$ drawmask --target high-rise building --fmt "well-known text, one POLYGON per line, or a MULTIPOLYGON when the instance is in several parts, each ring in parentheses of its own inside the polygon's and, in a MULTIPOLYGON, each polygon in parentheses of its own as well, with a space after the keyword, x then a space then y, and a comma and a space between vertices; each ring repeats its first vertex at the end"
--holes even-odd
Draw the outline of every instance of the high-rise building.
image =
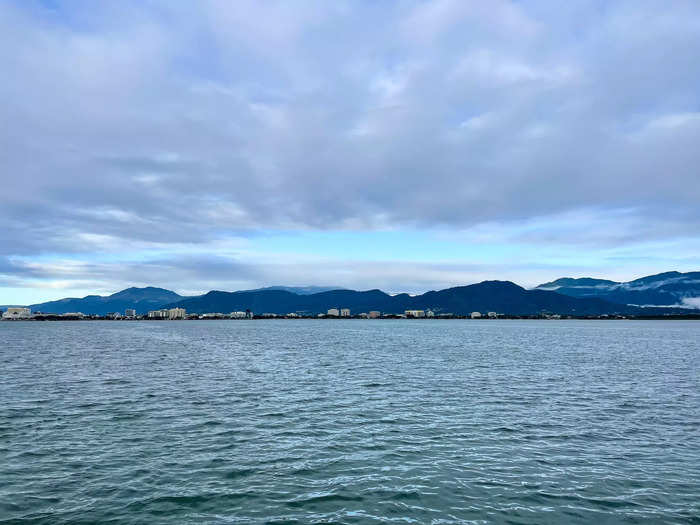
POLYGON ((176 308, 178 307, 167 310, 168 314, 168 319, 173 320, 180 320, 185 319, 186 314, 186 310, 183 308, 176 308))

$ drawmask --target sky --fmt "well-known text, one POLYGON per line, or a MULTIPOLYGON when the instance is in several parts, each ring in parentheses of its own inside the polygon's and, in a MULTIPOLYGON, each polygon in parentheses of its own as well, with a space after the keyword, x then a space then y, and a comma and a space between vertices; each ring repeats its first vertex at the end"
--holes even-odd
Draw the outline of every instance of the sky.
POLYGON ((0 9, 0 304, 25 304, 64 297, 112 293, 129 286, 160 286, 186 294, 274 285, 317 285, 416 293, 493 279, 507 279, 528 287, 563 276, 587 276, 626 280, 664 271, 700 271, 700 2, 693 0, 546 1, 542 0, 252 1, 102 0, 3 0, 0 9))

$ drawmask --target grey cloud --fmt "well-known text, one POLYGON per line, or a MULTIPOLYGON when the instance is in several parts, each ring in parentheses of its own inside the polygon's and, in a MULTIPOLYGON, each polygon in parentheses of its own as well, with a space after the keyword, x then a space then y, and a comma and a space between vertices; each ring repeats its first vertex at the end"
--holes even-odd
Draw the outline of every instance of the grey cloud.
POLYGON ((127 260, 116 263, 75 261, 31 262, 0 258, 0 286, 17 287, 52 288, 57 298, 73 294, 70 290, 88 290, 92 293, 108 294, 130 286, 161 286, 186 295, 198 294, 214 289, 231 291, 280 284, 307 286, 312 275, 313 284, 325 286, 342 286, 355 289, 379 288, 392 293, 406 292, 417 293, 480 281, 493 277, 492 272, 498 270, 500 278, 518 281, 525 276, 527 285, 544 282, 553 270, 560 271, 555 264, 545 265, 492 265, 476 264, 393 262, 371 261, 351 262, 347 261, 295 262, 248 261, 235 257, 211 256, 174 256, 166 259, 127 260))
MULTIPOLYGON (((0 5, 0 55, 6 71, 0 89, 1 155, 0 255, 91 251, 80 232, 142 242, 206 242, 223 230, 373 228, 389 225, 466 228, 489 221, 510 224, 592 207, 614 210, 635 208, 639 222, 663 223, 667 227, 645 230, 649 238, 686 234, 700 223, 700 96, 696 87, 700 84, 700 8, 696 2, 618 2, 602 7, 594 3, 573 2, 553 9, 547 2, 469 2, 440 0, 392 5, 310 2, 299 4, 207 1, 190 5, 167 2, 65 2, 51 12, 20 1, 0 5)), ((628 242, 614 233, 614 221, 600 230, 612 232, 611 242, 628 242)))

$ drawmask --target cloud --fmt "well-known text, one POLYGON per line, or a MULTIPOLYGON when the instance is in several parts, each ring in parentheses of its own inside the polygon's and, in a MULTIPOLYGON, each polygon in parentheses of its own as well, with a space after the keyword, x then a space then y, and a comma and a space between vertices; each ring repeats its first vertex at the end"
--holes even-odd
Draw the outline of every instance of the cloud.
POLYGON ((683 306, 688 307, 699 309, 700 309, 700 297, 694 297, 690 298, 687 298, 683 299, 683 306))
POLYGON ((493 271, 499 272, 499 278, 516 280, 524 275, 533 283, 539 283, 548 274, 540 267, 525 265, 441 262, 388 262, 380 260, 355 261, 329 258, 310 258, 294 260, 281 260, 275 257, 263 257, 181 254, 160 259, 155 257, 145 260, 98 261, 90 262, 68 259, 53 259, 49 261, 0 260, 0 286, 12 288, 37 288, 45 290, 44 298, 56 298, 94 293, 108 294, 130 286, 160 286, 174 290, 185 295, 200 294, 212 289, 235 290, 256 288, 261 285, 283 284, 304 286, 311 282, 317 285, 367 289, 379 288, 392 293, 408 292, 415 293, 471 283, 493 278, 493 271))
POLYGON ((700 127, 698 118, 700 74, 700 8, 696 2, 659 3, 623 1, 609 5, 575 2, 553 7, 546 2, 409 1, 397 4, 340 2, 229 2, 205 0, 194 5, 161 1, 88 2, 77 0, 55 3, 9 1, 0 4, 0 57, 3 67, 0 143, 0 257, 114 254, 123 246, 189 247, 197 255, 221 237, 253 235, 260 231, 375 230, 410 228, 476 232, 495 227, 503 238, 531 243, 632 244, 663 238, 696 238, 700 219, 700 127))

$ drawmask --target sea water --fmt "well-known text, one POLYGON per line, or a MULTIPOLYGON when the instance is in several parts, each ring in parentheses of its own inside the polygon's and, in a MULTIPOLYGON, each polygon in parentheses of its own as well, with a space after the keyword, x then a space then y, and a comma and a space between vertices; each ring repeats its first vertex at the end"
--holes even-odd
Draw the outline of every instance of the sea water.
POLYGON ((319 320, 264 320, 256 321, 104 322, 0 322, 0 523, 86 524, 91 523, 388 523, 451 524, 474 523, 700 523, 700 321, 319 320))

